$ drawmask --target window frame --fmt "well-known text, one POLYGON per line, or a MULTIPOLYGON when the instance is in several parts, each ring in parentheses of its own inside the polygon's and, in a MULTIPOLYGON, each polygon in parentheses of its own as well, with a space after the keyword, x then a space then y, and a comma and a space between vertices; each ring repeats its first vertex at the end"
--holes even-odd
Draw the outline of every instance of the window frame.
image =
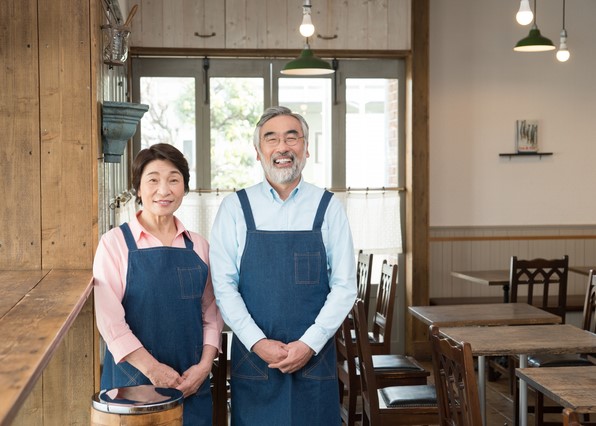
MULTIPOLYGON (((292 78, 280 73, 287 60, 277 59, 233 58, 200 58, 132 57, 131 64, 132 102, 140 102, 140 78, 145 77, 186 77, 195 78, 195 97, 197 101, 195 110, 196 136, 197 143, 195 163, 197 167, 196 188, 211 189, 210 130, 209 77, 258 77, 264 79, 263 102, 265 108, 278 104, 278 87, 280 78, 292 78)), ((336 73, 312 78, 327 78, 332 79, 333 102, 331 106, 332 127, 331 188, 346 188, 346 148, 345 144, 346 78, 377 78, 398 79, 398 187, 403 188, 405 181, 405 109, 406 102, 405 59, 393 58, 385 59, 339 59, 333 61, 336 73)), ((141 136, 138 130, 133 139, 133 157, 139 152, 141 144, 141 136)))

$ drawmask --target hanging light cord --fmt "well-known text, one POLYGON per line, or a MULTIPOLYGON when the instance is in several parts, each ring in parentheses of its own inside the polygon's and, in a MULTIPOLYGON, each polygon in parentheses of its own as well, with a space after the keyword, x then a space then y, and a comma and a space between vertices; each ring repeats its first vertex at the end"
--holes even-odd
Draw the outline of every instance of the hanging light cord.
POLYGON ((565 6, 566 0, 563 0, 563 30, 565 30, 565 12, 566 8, 565 6))

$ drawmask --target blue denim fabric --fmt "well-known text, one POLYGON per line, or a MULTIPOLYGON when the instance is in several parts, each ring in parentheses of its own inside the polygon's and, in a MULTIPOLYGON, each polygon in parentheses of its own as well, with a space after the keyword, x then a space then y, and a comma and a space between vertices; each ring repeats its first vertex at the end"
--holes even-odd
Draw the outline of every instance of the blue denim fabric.
MULTIPOLYGON (((268 338, 288 343, 299 339, 312 324, 323 306, 329 293, 326 253, 321 234, 321 226, 332 193, 326 192, 322 198, 313 225, 313 229, 309 231, 260 231, 256 229, 249 202, 244 190, 238 192, 248 228, 245 249, 241 260, 239 290, 252 317, 268 338)), ((336 357, 334 340, 330 339, 318 355, 313 357, 300 371, 290 374, 285 374, 276 369, 269 369, 266 363, 246 348, 234 336, 231 353, 232 425, 273 425, 340 425, 338 384, 336 374, 336 357)))
MULTIPOLYGON (((126 320, 132 331, 150 353, 159 361, 173 368, 181 374, 191 366, 198 363, 202 357, 203 339, 203 329, 201 300, 208 274, 208 267, 193 250, 193 243, 185 236, 186 248, 162 247, 138 249, 128 226, 126 223, 121 226, 129 251, 127 284, 122 303, 126 313, 126 320)), ((106 351, 101 379, 101 389, 107 389, 144 384, 150 384, 149 379, 127 362, 122 362, 116 365, 110 352, 106 351)), ((212 405, 209 379, 206 380, 197 393, 184 400, 184 425, 201 425, 210 426, 212 422, 212 405)))

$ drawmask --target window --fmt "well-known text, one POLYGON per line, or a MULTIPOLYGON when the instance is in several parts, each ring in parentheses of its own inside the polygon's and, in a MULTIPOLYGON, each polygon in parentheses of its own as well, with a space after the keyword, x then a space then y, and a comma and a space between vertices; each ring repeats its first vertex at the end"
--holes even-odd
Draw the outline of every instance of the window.
MULTIPOLYGON (((309 124, 309 158, 304 173, 305 180, 333 190, 345 203, 354 235, 356 248, 367 248, 376 253, 401 253, 400 195, 396 189, 403 186, 404 92, 405 85, 403 61, 395 59, 371 60, 337 60, 338 71, 330 76, 290 77, 279 74, 286 61, 258 59, 133 58, 132 63, 132 101, 148 104, 151 108, 143 118, 140 131, 135 135, 134 152, 159 141, 174 144, 186 155, 191 167, 191 193, 184 202, 194 209, 209 197, 199 197, 213 191, 226 191, 251 185, 262 180, 262 169, 256 158, 253 142, 254 125, 265 108, 272 105, 284 105, 303 115, 309 124), (369 223, 374 221, 378 224, 372 231, 369 223), (396 232, 386 230, 395 226, 396 232)), ((208 237, 211 217, 216 212, 216 206, 197 217, 196 211, 183 221, 192 230, 194 221, 205 221, 200 232, 208 237)))

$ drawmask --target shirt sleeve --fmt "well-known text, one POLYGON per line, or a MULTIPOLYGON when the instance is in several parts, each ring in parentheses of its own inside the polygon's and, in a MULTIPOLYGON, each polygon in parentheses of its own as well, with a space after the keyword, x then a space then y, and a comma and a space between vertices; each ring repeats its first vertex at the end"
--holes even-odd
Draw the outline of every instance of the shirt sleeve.
MULTIPOLYGON (((224 322, 216 303, 210 270, 206 283, 201 302, 202 306, 203 332, 203 345, 210 345, 216 347, 221 354, 221 333, 223 329, 224 322)), ((192 234, 195 251, 204 262, 209 265, 209 246, 206 240, 195 233, 192 234)))
POLYGON ((102 236, 96 251, 93 265, 94 287, 94 296, 97 327, 113 356, 116 363, 120 362, 130 353, 142 347, 141 343, 132 332, 125 320, 125 314, 122 302, 124 293, 128 258, 128 251, 120 228, 115 228, 102 236))
POLYGON ((249 312, 238 290, 239 280, 239 247, 238 234, 246 232, 246 227, 239 202, 236 195, 232 194, 223 201, 219 209, 210 234, 210 255, 214 293, 219 307, 224 320, 249 351, 257 341, 267 337, 255 322, 249 312))
POLYGON ((330 291, 323 307, 315 319, 315 323, 309 327, 300 339, 318 354, 329 339, 333 338, 337 330, 353 306, 357 295, 355 259, 352 236, 347 216, 339 200, 332 198, 327 210, 323 226, 323 231, 327 230, 327 240, 325 244, 327 255, 327 265, 329 273, 329 281, 330 291))

